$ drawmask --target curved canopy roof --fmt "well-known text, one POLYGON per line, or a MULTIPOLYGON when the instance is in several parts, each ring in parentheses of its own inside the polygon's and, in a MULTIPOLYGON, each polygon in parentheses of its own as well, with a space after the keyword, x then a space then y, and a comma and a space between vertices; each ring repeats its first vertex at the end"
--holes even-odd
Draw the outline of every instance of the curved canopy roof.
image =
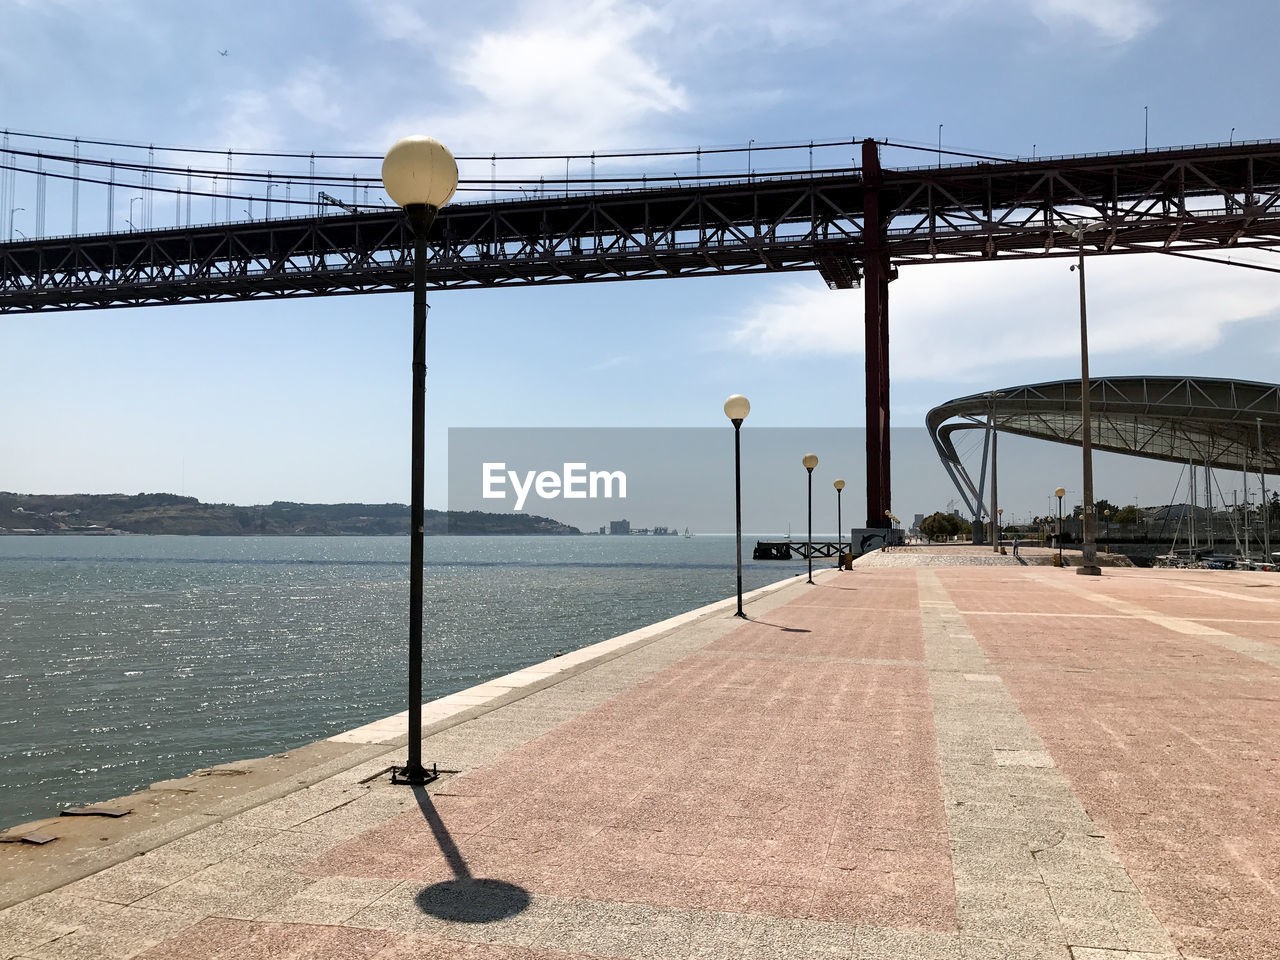
MULTIPOLYGON (((1103 377, 1091 379, 1089 392, 1092 447, 1100 450, 1180 463, 1190 460, 1219 467, 1280 472, 1280 384, 1195 377, 1103 377)), ((1001 432, 1081 446, 1081 381, 1076 379, 1004 388, 951 400, 929 411, 925 423, 944 466, 962 493, 976 491, 961 462, 954 443, 956 431, 994 428, 1001 432)))

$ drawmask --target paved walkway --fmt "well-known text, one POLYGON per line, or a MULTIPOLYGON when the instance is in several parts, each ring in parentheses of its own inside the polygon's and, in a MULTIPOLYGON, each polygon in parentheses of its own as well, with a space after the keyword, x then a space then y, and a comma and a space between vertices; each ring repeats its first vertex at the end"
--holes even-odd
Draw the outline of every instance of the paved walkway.
MULTIPOLYGON (((796 580, 752 600, 746 624, 722 608, 641 632, 487 685, 429 709, 424 755, 451 772, 425 790, 391 786, 382 772, 405 754, 393 720, 335 739, 345 750, 331 776, 184 818, 182 830, 156 831, 150 851, 87 875, 0 912, 0 957, 47 958, 523 958, 1026 958, 1280 958, 1280 746, 1280 576, 1120 569, 1094 579, 1050 567, 824 570, 815 587, 796 580)), ((57 844, 7 846, 3 870, 41 876, 57 844)))

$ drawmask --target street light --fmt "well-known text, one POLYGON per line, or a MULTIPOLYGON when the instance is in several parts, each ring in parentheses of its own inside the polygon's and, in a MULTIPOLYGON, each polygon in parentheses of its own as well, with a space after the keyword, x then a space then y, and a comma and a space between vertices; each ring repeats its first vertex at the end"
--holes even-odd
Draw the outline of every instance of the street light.
POLYGON ((805 455, 802 459, 802 463, 808 474, 808 532, 807 549, 808 571, 808 583, 813 585, 812 574, 812 473, 818 462, 818 457, 811 453, 805 455))
POLYGON ((1101 221, 1085 221, 1065 228, 1078 242, 1079 257, 1078 263, 1070 268, 1079 272, 1079 296, 1081 351, 1081 407, 1082 425, 1081 434, 1083 469, 1083 493, 1082 514, 1083 526, 1081 566, 1077 570, 1078 574, 1096 576, 1102 574, 1098 565, 1094 529, 1094 511, 1091 431, 1089 401, 1089 384, 1084 245, 1084 234, 1106 225, 1101 221))
POLYGON ((1057 530, 1058 566, 1061 567, 1063 562, 1062 553, 1062 529, 1063 525, 1062 502, 1066 492, 1062 486, 1055 489, 1054 494, 1058 500, 1058 525, 1057 530))
POLYGON ((14 220, 16 212, 25 211, 26 208, 20 207, 14 207, 10 209, 9 226, 7 237, 8 240, 12 240, 14 232, 14 220))
POLYGON ((129 207, 129 216, 126 221, 129 225, 131 229, 131 232, 137 229, 133 222, 133 203, 141 201, 145 198, 141 197, 141 196, 130 198, 129 207))
POLYGON ((1264 553, 1264 563, 1270 564, 1274 561, 1271 552, 1269 515, 1270 505, 1268 500, 1265 480, 1266 474, 1263 459, 1263 439, 1261 419, 1259 416, 1256 420, 1258 447, 1258 466, 1261 489, 1261 507, 1263 515, 1264 553))
POLYGON ((408 756, 406 767, 393 773, 393 782, 421 784, 435 778, 421 763, 423 542, 425 452, 424 437, 425 417, 426 255, 426 237, 439 209, 447 203, 456 189, 458 177, 457 163, 450 151, 434 138, 413 135, 397 141, 386 154, 382 166, 382 180, 389 198, 403 208, 414 233, 414 278, 412 368, 411 487, 408 756))
POLYGON ((742 602, 742 539, 740 467, 740 427, 750 411, 750 404, 745 396, 734 394, 727 398, 724 404, 725 415, 730 419, 734 427, 735 479, 736 556, 737 588, 737 611, 735 616, 746 619, 742 602))
POLYGON ((842 507, 842 492, 845 486, 845 481, 842 479, 835 479, 833 486, 837 493, 837 552, 838 558, 842 560, 843 553, 842 548, 842 515, 841 511, 842 507))

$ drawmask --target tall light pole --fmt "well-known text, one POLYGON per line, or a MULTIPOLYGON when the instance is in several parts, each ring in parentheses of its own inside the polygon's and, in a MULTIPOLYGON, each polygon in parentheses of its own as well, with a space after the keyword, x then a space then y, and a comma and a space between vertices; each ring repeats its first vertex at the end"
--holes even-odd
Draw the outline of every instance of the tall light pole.
POLYGON ((842 548, 842 492, 845 486, 845 481, 842 479, 835 479, 833 486, 837 493, 837 550, 838 558, 842 560, 843 553, 842 548))
POLYGON ((1262 429, 1261 418, 1255 418, 1256 422, 1258 441, 1258 456, 1263 516, 1264 552, 1264 563, 1271 564, 1273 559, 1271 555, 1269 519, 1269 503, 1267 497, 1265 478, 1265 463, 1263 459, 1262 429))
POLYGON ((1062 553, 1063 519, 1062 502, 1066 492, 1062 486, 1055 489, 1054 494, 1058 500, 1058 522, 1057 531, 1058 565, 1060 568, 1063 562, 1062 553))
POLYGON ((1081 353, 1081 412, 1082 422, 1081 435, 1083 466, 1083 493, 1082 516, 1083 528, 1081 565, 1077 570, 1077 574, 1095 576, 1102 574, 1097 562, 1095 535, 1091 431, 1089 395, 1090 386, 1088 366, 1088 355, 1084 244, 1084 234, 1105 225, 1099 221, 1080 223, 1068 232, 1077 240, 1079 253, 1078 263, 1071 268, 1079 273, 1079 298, 1081 353))
POLYGON ((992 458, 991 473, 991 509, 993 553, 999 553, 1001 536, 999 510, 997 506, 998 502, 998 448, 998 430, 996 426, 993 394, 992 409, 992 437, 991 454, 992 458))
POLYGON ((141 196, 130 198, 129 207, 129 217, 126 222, 129 224, 131 233, 132 232, 137 229, 134 224, 132 219, 133 215, 133 204, 144 200, 141 196))
POLYGON ((7 237, 8 240, 12 240, 14 232, 14 221, 16 212, 25 211, 26 208, 20 207, 14 207, 10 209, 9 226, 7 237))
POLYGON ((750 404, 745 396, 735 394, 727 398, 724 404, 725 415, 730 419, 734 427, 735 499, 737 598, 737 611, 735 616, 746 619, 743 609, 742 564, 742 527, 741 510, 740 427, 750 411, 750 404))
POLYGON ((458 167, 451 152, 434 138, 413 135, 397 141, 386 154, 382 166, 382 181, 391 200, 403 208, 414 233, 414 284, 412 365, 411 470, 408 757, 406 767, 393 773, 393 782, 421 784, 435 778, 424 768, 421 758, 424 475, 425 469, 426 289, 426 236, 440 208, 448 202, 457 187, 458 167))
POLYGON ((807 541, 808 583, 813 585, 812 574, 812 474, 818 463, 817 456, 811 453, 805 455, 802 459, 802 463, 808 474, 808 534, 807 541))

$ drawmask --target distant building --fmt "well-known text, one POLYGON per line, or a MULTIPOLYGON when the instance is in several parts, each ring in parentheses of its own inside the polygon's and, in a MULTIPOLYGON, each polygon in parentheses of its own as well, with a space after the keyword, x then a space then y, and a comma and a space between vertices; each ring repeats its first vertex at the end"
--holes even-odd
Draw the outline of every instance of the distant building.
POLYGON ((601 535, 606 535, 608 528, 604 524, 599 527, 598 533, 601 535))
POLYGON ((655 526, 653 529, 653 536, 665 536, 673 534, 675 532, 666 526, 655 526))
POLYGON ((630 535, 631 531, 629 520, 623 519, 621 520, 610 521, 609 526, 609 535, 630 535))

